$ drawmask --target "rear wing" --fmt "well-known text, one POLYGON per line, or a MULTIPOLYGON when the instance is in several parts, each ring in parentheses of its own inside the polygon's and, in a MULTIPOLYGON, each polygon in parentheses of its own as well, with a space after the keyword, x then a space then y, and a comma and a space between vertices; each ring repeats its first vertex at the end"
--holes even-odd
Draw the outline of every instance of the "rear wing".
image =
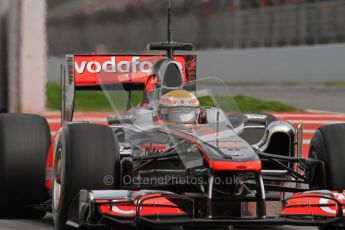
MULTIPOLYGON (((75 95, 75 90, 86 90, 93 91, 102 90, 102 85, 107 85, 107 90, 110 85, 113 90, 139 91, 154 87, 152 79, 153 75, 159 75, 158 66, 168 59, 164 56, 160 55, 112 55, 66 55, 66 62, 64 70, 61 75, 62 95, 62 121, 71 121, 73 116, 75 95)), ((175 55, 173 60, 179 68, 185 85, 196 80, 196 55, 175 55)))
MULTIPOLYGON (((68 71, 68 78, 71 83, 74 82, 76 90, 99 90, 99 85, 107 83, 117 85, 121 87, 126 86, 124 89, 131 90, 143 90, 149 78, 153 73, 153 69, 156 63, 157 63, 161 60, 165 59, 165 56, 155 55, 66 55, 66 59, 68 71)), ((184 82, 194 81, 196 77, 196 55, 176 55, 174 59, 178 64, 183 74, 184 82)))

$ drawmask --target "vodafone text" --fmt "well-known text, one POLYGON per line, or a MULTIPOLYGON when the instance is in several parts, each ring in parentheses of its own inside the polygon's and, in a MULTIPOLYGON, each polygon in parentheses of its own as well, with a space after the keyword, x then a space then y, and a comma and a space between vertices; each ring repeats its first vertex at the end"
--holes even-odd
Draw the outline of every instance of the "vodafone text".
MULTIPOLYGON (((102 72, 113 73, 131 73, 129 72, 137 73, 135 72, 149 73, 152 71, 153 63, 152 61, 144 60, 140 60, 140 57, 136 56, 132 57, 131 61, 121 61, 117 62, 117 57, 113 56, 111 56, 109 60, 102 62, 96 60, 92 61, 82 61, 79 63, 75 62, 75 70, 78 74, 82 74, 86 71, 90 73, 98 73, 102 72)), ((182 64, 178 63, 180 68, 182 68, 182 64)))

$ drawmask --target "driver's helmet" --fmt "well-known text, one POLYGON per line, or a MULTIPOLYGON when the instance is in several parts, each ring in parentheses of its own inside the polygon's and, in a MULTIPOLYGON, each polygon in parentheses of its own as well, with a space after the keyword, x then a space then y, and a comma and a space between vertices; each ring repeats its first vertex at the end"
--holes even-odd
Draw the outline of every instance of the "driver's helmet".
POLYGON ((159 111, 160 119, 168 123, 189 124, 196 123, 198 114, 200 109, 199 108, 199 101, 193 93, 183 90, 172 90, 161 97, 159 103, 159 111))

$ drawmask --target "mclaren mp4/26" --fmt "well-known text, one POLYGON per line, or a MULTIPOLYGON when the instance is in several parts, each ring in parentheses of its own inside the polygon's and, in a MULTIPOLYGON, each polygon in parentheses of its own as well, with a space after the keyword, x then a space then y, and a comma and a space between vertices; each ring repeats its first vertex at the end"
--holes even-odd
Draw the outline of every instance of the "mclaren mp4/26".
POLYGON ((296 128, 287 121, 277 121, 272 115, 256 114, 241 114, 229 93, 226 84, 217 78, 196 78, 196 57, 192 55, 174 55, 175 50, 191 50, 191 44, 174 43, 170 41, 166 43, 150 44, 150 50, 166 50, 168 55, 67 55, 65 68, 62 75, 62 100, 61 127, 51 142, 49 125, 44 117, 30 114, 0 114, 0 214, 4 217, 25 217, 38 218, 44 216, 46 212, 52 212, 56 229, 61 230, 71 227, 109 227, 124 226, 133 227, 145 225, 154 226, 181 226, 186 227, 203 226, 282 225, 310 225, 325 228, 344 228, 345 188, 345 141, 345 124, 338 124, 319 128, 315 133, 310 145, 309 157, 302 157, 302 124, 296 128), (107 126, 89 122, 73 121, 75 94, 77 90, 103 91, 114 110, 107 117, 107 126), (136 106, 132 105, 139 97, 140 101, 136 106))

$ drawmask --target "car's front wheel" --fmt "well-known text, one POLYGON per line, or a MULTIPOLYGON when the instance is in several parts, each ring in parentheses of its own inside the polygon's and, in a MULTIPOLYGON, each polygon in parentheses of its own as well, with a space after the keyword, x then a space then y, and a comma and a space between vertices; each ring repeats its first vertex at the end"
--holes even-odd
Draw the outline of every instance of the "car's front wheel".
MULTIPOLYGON (((323 175, 322 170, 317 170, 314 180, 310 183, 314 186, 314 189, 327 189, 333 191, 337 191, 342 192, 345 188, 345 178, 344 180, 345 170, 344 164, 345 160, 345 144, 344 140, 345 134, 345 124, 335 124, 333 125, 325 126, 320 128, 315 132, 310 144, 309 153, 309 158, 315 158, 320 160, 324 163, 325 167, 325 176, 323 175)), ((323 230, 334 229, 343 229, 343 227, 331 226, 324 226, 319 228, 323 230)))
MULTIPOLYGON (((336 124, 332 125, 326 126, 320 128, 315 132, 310 144, 309 155, 310 158, 316 158, 324 162, 325 165, 326 181, 319 183, 325 185, 319 189, 325 189, 341 191, 345 190, 345 179, 344 181, 345 169, 344 165, 345 159, 345 144, 344 140, 345 134, 345 124, 336 124)), ((323 178, 321 177, 317 180, 322 180, 323 178)))
POLYGON ((119 150, 117 142, 113 132, 109 127, 95 124, 85 123, 73 123, 64 126, 57 143, 55 155, 54 166, 52 201, 52 208, 55 226, 59 230, 63 230, 68 229, 67 220, 71 223, 78 223, 78 219, 79 215, 78 211, 79 193, 81 189, 90 190, 106 190, 118 188, 119 182, 118 174, 119 166, 119 150))

